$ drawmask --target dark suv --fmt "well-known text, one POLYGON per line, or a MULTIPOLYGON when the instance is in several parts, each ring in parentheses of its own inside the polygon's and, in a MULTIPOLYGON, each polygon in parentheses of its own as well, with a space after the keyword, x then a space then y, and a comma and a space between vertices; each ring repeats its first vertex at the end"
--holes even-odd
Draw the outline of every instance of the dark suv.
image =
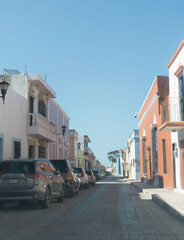
POLYGON ((74 197, 76 192, 77 194, 79 191, 79 181, 77 175, 74 173, 72 165, 70 161, 65 159, 56 159, 54 160, 50 160, 51 162, 57 170, 59 170, 65 182, 65 192, 67 195, 68 193, 70 197, 74 197))
POLYGON ((0 203, 2 207, 5 202, 13 201, 18 202, 23 201, 27 201, 40 202, 42 208, 49 208, 52 198, 57 198, 59 202, 64 202, 64 181, 60 175, 49 161, 45 159, 20 159, 18 160, 8 160, 0 162, 0 203))

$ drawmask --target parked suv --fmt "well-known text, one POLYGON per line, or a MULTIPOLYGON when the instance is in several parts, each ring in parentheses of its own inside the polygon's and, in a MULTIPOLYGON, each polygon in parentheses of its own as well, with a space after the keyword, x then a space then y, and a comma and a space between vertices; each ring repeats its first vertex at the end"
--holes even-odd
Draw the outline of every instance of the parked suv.
POLYGON ((100 180, 101 180, 100 172, 97 170, 92 170, 95 177, 97 181, 100 180))
POLYGON ((50 160, 51 162, 57 170, 59 170, 65 182, 65 192, 67 195, 68 193, 70 197, 74 197, 76 192, 77 194, 79 191, 80 183, 77 176, 75 174, 73 170, 73 168, 71 162, 69 160, 61 159, 63 160, 56 159, 54 160, 50 160))
POLYGON ((5 202, 14 201, 18 202, 23 201, 29 201, 40 202, 42 208, 49 208, 52 198, 57 198, 59 202, 64 202, 64 181, 60 175, 49 161, 45 159, 20 159, 18 160, 8 160, 0 162, 0 203, 2 207, 5 202))
POLYGON ((88 176, 89 180, 89 184, 93 184, 91 185, 94 186, 96 182, 96 179, 94 175, 92 170, 85 170, 85 171, 88 176))
POLYGON ((87 188, 89 183, 88 175, 86 174, 84 168, 80 167, 75 167, 74 170, 75 173, 77 174, 81 181, 81 187, 87 188))

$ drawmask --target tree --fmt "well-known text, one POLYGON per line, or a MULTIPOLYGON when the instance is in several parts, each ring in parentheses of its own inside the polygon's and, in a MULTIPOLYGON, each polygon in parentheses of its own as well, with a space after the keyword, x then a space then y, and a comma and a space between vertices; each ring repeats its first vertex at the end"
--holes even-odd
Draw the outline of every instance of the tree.
POLYGON ((118 160, 117 159, 120 155, 119 150, 114 150, 116 151, 112 151, 108 153, 107 154, 109 162, 110 160, 113 164, 114 163, 118 160))

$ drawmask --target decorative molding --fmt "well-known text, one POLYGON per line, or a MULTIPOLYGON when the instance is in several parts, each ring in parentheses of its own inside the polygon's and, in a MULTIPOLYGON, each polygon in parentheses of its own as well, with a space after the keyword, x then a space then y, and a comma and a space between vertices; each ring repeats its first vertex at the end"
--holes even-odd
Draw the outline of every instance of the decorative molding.
POLYGON ((176 72, 174 74, 177 78, 184 70, 184 66, 182 65, 180 65, 176 72))

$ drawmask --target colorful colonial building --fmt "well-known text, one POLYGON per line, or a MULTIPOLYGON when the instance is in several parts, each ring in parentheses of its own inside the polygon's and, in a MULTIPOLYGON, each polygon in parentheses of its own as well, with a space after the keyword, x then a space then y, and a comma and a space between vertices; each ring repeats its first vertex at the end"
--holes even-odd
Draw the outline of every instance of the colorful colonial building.
POLYGON ((140 146, 140 155, 141 177, 142 182, 148 182, 152 184, 156 187, 163 187, 169 189, 173 189, 173 176, 171 142, 171 136, 170 132, 161 132, 160 129, 164 117, 166 113, 162 111, 162 105, 167 98, 169 94, 169 78, 164 76, 157 76, 154 81, 146 98, 143 104, 139 113, 139 124, 140 146))

